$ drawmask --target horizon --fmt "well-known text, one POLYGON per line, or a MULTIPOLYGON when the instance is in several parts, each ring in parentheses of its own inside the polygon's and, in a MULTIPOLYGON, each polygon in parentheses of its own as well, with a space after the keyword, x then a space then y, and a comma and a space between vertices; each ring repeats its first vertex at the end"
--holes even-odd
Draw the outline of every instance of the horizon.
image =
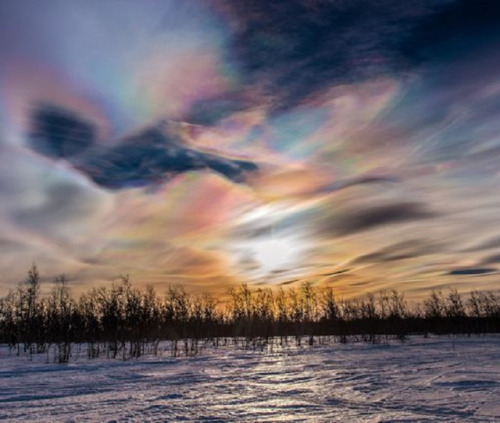
POLYGON ((432 289, 499 292, 500 230, 496 228, 500 203, 500 123, 500 80, 497 75, 500 7, 495 1, 420 0, 404 5, 395 0, 384 0, 375 4, 361 1, 291 0, 284 2, 208 0, 164 0, 69 3, 47 0, 42 11, 33 0, 0 3, 0 213, 0 298, 25 279, 30 263, 37 263, 45 284, 64 272, 76 294, 95 286, 108 286, 121 275, 129 275, 135 286, 151 285, 162 295, 169 285, 182 285, 190 292, 222 293, 246 283, 251 289, 298 286, 306 281, 320 288, 331 287, 337 295, 348 299, 395 288, 410 301, 421 301, 432 289))

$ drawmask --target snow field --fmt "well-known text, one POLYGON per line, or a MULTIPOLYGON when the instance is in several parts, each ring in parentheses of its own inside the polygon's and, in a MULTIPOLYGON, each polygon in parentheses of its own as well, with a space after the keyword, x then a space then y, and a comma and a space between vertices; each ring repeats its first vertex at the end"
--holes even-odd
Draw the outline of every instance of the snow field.
POLYGON ((105 359, 87 360, 83 351, 77 351, 68 365, 48 363, 46 354, 34 356, 31 362, 27 356, 16 357, 5 345, 0 348, 0 420, 11 422, 265 422, 500 422, 500 336, 460 338, 462 337, 411 337, 405 344, 393 340, 389 346, 358 343, 318 345, 298 348, 292 346, 263 352, 239 349, 233 346, 205 349, 200 356, 171 358, 166 351, 160 356, 128 361, 105 359))

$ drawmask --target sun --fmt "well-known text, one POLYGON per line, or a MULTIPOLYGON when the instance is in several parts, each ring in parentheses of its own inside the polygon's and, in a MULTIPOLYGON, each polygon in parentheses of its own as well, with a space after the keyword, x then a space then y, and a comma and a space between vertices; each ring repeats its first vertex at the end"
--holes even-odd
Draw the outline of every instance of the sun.
POLYGON ((248 250, 258 267, 259 273, 263 273, 267 274, 274 271, 291 269, 299 258, 300 254, 302 248, 295 237, 284 237, 280 238, 272 237, 256 240, 248 245, 248 250))
POLYGON ((236 270, 248 280, 263 282, 276 282, 284 277, 289 278, 301 274, 309 259, 311 235, 302 221, 300 225, 295 224, 297 209, 291 204, 282 202, 273 204, 267 204, 253 208, 241 215, 232 229, 233 239, 226 246, 236 270))

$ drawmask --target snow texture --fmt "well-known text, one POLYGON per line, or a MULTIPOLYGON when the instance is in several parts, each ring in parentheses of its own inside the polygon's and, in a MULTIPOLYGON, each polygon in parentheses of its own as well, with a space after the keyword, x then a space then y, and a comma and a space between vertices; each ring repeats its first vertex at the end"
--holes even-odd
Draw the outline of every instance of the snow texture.
POLYGON ((389 345, 379 345, 357 342, 346 344, 332 343, 299 348, 287 347, 262 352, 245 350, 232 346, 205 349, 199 357, 171 358, 166 350, 161 356, 128 361, 106 359, 88 360, 77 350, 69 365, 47 363, 47 355, 36 355, 31 362, 28 357, 17 357, 4 346, 0 347, 0 420, 12 422, 234 422, 307 421, 322 422, 500 422, 500 336, 464 338, 438 337, 427 338, 412 337, 404 344, 394 341, 389 345))

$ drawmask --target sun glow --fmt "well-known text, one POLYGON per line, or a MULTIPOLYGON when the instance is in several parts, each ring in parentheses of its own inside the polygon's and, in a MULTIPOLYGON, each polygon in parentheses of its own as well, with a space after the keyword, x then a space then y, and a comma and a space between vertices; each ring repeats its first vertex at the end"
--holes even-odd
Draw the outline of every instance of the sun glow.
POLYGON ((258 272, 262 274, 266 274, 283 270, 291 269, 300 257, 302 248, 300 246, 296 238, 289 237, 285 238, 279 238, 269 237, 271 238, 260 239, 252 242, 248 247, 248 251, 258 268, 258 272))

